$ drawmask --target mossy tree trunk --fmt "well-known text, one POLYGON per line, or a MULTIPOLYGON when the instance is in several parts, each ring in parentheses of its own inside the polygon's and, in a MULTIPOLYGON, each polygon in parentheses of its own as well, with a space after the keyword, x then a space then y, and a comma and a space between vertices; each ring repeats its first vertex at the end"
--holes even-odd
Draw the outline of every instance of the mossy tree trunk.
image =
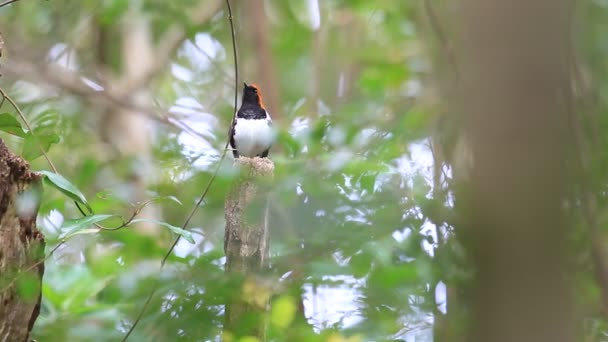
POLYGON ((228 301, 225 312, 225 334, 230 334, 235 337, 254 336, 263 341, 265 334, 265 318, 268 307, 269 293, 258 276, 268 266, 269 248, 268 215, 268 193, 265 186, 272 179, 274 164, 268 158, 245 158, 241 157, 235 161, 235 165, 239 166, 243 174, 227 198, 225 204, 225 215, 226 221, 225 234, 226 272, 245 281, 241 285, 243 289, 234 293, 243 294, 228 301))
POLYGON ((36 222, 40 193, 40 177, 30 171, 28 163, 8 150, 4 142, 0 140, 0 341, 28 341, 30 333, 40 311, 41 291, 41 284, 44 271, 44 238, 36 228, 36 222))

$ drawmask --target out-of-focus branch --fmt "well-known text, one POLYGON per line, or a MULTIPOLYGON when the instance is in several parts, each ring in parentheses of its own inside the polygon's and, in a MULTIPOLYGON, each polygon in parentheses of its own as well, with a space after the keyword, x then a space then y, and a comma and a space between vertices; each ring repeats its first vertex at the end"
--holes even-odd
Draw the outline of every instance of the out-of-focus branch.
MULTIPOLYGON (((166 67, 177 49, 187 37, 187 31, 183 23, 178 23, 168 29, 158 40, 156 44, 151 41, 139 41, 138 45, 143 44, 147 45, 148 49, 146 61, 138 61, 137 72, 119 75, 115 78, 107 72, 106 68, 100 67, 94 69, 99 70, 106 70, 99 75, 97 79, 88 78, 67 68, 49 62, 41 63, 45 58, 33 48, 21 47, 11 49, 11 57, 2 63, 3 74, 14 79, 27 80, 36 83, 41 83, 64 90, 100 107, 126 110, 135 115, 143 115, 153 120, 179 129, 199 138, 207 139, 181 122, 179 114, 163 112, 151 106, 139 93, 148 86, 150 80, 166 67)), ((206 1, 200 0, 197 5, 189 10, 189 26, 196 26, 202 24, 214 15, 220 9, 222 4, 220 0, 212 0, 206 1)), ((7 5, 18 0, 4 1, 0 6, 7 5)), ((66 48, 62 54, 69 49, 66 48)))
POLYGON ((155 119, 159 119, 159 115, 154 114, 154 110, 135 104, 126 97, 119 95, 110 88, 102 88, 97 81, 88 79, 68 69, 56 64, 36 63, 27 61, 23 63, 23 55, 19 55, 19 60, 13 59, 4 63, 4 70, 7 75, 19 79, 45 83, 50 86, 59 88, 67 91, 75 95, 80 96, 94 103, 106 105, 118 105, 143 112, 155 119))
POLYGON ((82 98, 89 102, 103 106, 124 107, 133 111, 139 115, 144 115, 156 121, 179 129, 201 138, 205 138, 201 134, 191 129, 187 126, 179 122, 179 117, 169 113, 164 113, 152 107, 136 103, 134 100, 126 96, 121 95, 110 87, 101 89, 100 82, 93 80, 87 79, 75 72, 56 64, 42 63, 35 63, 24 58, 25 54, 19 54, 20 58, 9 60, 3 63, 3 74, 15 78, 44 83, 50 86, 59 88, 82 98))
POLYGON ((15 2, 20 1, 18 0, 9 0, 5 1, 1 3, 0 4, 0 8, 15 2))
MULTIPOLYGON (((182 24, 176 24, 168 29, 160 38, 156 46, 152 52, 153 62, 143 67, 146 68, 135 78, 128 79, 122 90, 128 93, 146 86, 150 80, 166 67, 174 53, 187 37, 187 33, 182 24)), ((198 5, 189 11, 189 15, 190 25, 196 26, 205 22, 215 14, 221 8, 222 2, 218 0, 203 1, 201 0, 198 5)))
MULTIPOLYGON (((143 115, 158 122, 172 126, 204 139, 202 135, 194 131, 179 121, 178 117, 161 112, 137 99, 133 94, 148 86, 150 80, 165 68, 176 50, 188 36, 186 30, 181 23, 169 28, 159 39, 157 44, 151 48, 147 62, 138 64, 138 72, 130 75, 122 75, 117 79, 105 73, 100 80, 94 80, 88 79, 73 71, 56 64, 46 63, 40 63, 40 59, 27 57, 34 55, 33 51, 25 48, 13 49, 11 56, 13 57, 2 64, 3 73, 10 77, 44 83, 67 91, 101 107, 116 107, 126 109, 137 115, 143 115)), ((201 1, 189 11, 189 24, 195 26, 205 22, 219 10, 222 4, 220 0, 201 1)), ((7 4, 18 0, 13 0, 0 4, 0 7, 7 4)))
MULTIPOLYGON (((26 119, 24 114, 16 103, 1 87, 0 90, 0 94, 2 97, 2 104, 6 100, 8 101, 18 114, 30 133, 31 134, 33 130, 29 123, 26 119)), ((42 146, 39 146, 40 150, 42 154, 49 164, 55 173, 58 173, 56 168, 50 159, 42 146)), ((1 102, 0 105, 1 108, 1 102)))

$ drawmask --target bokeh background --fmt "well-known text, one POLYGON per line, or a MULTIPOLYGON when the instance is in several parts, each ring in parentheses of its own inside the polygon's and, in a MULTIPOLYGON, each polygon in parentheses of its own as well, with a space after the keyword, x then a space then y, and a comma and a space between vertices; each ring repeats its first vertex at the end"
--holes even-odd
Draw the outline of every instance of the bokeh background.
MULTIPOLYGON (((451 1, 342 0, 232 0, 238 62, 238 98, 243 81, 257 83, 280 134, 269 156, 276 163, 270 203, 271 265, 263 281, 268 287, 255 288, 248 296, 269 298, 272 309, 268 337, 277 341, 437 341, 461 334, 467 318, 465 309, 446 323, 450 297, 467 302, 459 290, 474 274, 462 245, 454 237, 452 178, 459 172, 464 176, 471 161, 452 117, 447 94, 456 75, 451 55, 451 35, 457 6, 451 1)), ((235 75, 230 25, 224 0, 64 1, 21 0, 0 8, 0 29, 4 42, 0 64, 0 87, 18 104, 37 138, 0 133, 11 149, 27 159, 35 171, 53 169, 35 146, 41 143, 57 171, 84 193, 96 214, 107 214, 150 219, 115 231, 84 230, 53 250, 64 236, 66 224, 82 215, 71 199, 52 188, 46 188, 37 221, 48 243, 41 312, 32 335, 38 341, 115 341, 123 337, 143 307, 151 289, 160 284, 130 341, 195 341, 220 340, 225 301, 243 294, 248 280, 228 277, 224 272, 224 200, 237 176, 230 153, 220 164, 234 107, 235 75), (181 239, 161 272, 158 267, 176 235, 161 222, 180 227, 221 163, 208 194, 187 227, 195 243, 181 239)), ((605 146, 607 67, 605 56, 608 12, 606 1, 589 0, 573 6, 573 17, 584 18, 573 28, 579 80, 576 90, 582 111, 595 119, 599 146, 605 146)), ((602 228, 592 237, 581 222, 576 231, 577 299, 582 309, 585 341, 601 341, 607 330, 600 303, 601 292, 589 247, 591 238, 602 241, 602 228)), ((598 154, 593 181, 601 189, 605 156, 598 154)), ((18 118, 18 112, 3 100, 0 110, 18 118)), ((109 226, 121 223, 115 216, 103 222, 109 226)))

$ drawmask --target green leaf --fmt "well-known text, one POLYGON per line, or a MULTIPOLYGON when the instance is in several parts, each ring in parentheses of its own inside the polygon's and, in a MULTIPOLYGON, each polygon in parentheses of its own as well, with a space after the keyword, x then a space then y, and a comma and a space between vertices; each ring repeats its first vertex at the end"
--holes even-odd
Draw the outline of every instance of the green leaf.
POLYGON ((381 96, 386 93, 388 88, 396 88, 406 80, 409 75, 408 71, 405 66, 401 63, 378 62, 364 68, 359 79, 359 84, 362 90, 373 96, 381 96))
POLYGON ((368 283, 371 286, 388 289, 393 289, 397 287, 415 283, 420 279, 416 268, 417 264, 410 263, 396 266, 395 265, 391 265, 376 267, 372 269, 368 277, 368 283))
POLYGON ((0 116, 0 130, 19 137, 25 137, 27 134, 22 127, 20 122, 12 115, 8 113, 2 113, 0 116))
POLYGON ((99 305, 96 298, 101 291, 107 286, 109 279, 95 276, 86 265, 70 265, 70 267, 66 266, 49 266, 48 271, 45 275, 45 281, 43 284, 42 291, 44 298, 49 300, 59 311, 69 315, 73 315, 77 313, 99 305))
POLYGON ((159 202, 167 200, 170 201, 174 202, 180 205, 184 205, 183 204, 177 197, 170 195, 172 196, 161 196, 155 197, 150 200, 152 202, 159 202))
POLYGON ((311 138, 312 138, 314 142, 320 142, 327 134, 330 128, 330 121, 324 117, 322 117, 316 124, 311 133, 311 138))
POLYGON ((28 302, 32 302, 36 300, 39 295, 41 287, 41 280, 38 274, 30 271, 23 274, 17 279, 16 283, 18 292, 21 300, 28 302))
POLYGON ((52 145, 57 143, 60 141, 60 137, 57 134, 51 133, 49 134, 45 134, 37 135, 27 134, 23 142, 22 157, 27 160, 31 161, 41 156, 43 152, 48 152, 48 151, 52 145))
POLYGON ((147 219, 143 218, 141 219, 136 219, 131 221, 131 223, 146 222, 152 223, 165 227, 169 229, 173 232, 187 240, 189 242, 193 244, 195 243, 195 241, 192 236, 191 232, 190 232, 179 227, 174 226, 168 223, 159 221, 152 219, 147 219))
POLYGON ((163 198, 174 202, 180 205, 184 205, 183 204, 177 197, 173 196, 167 196, 163 197, 163 198))
POLYGON ((44 170, 42 171, 37 171, 41 174, 45 176, 45 181, 49 183, 71 199, 86 206, 86 207, 92 214, 92 210, 83 193, 74 185, 62 176, 56 173, 44 170))
POLYGON ((57 110, 53 109, 48 109, 36 115, 36 117, 32 120, 31 125, 36 136, 41 134, 39 133, 45 133, 42 131, 46 131, 50 130, 55 131, 59 120, 59 115, 57 110))
POLYGON ((288 155, 291 156, 297 155, 300 152, 301 148, 300 142, 291 136, 288 132, 282 131, 280 131, 278 135, 278 140, 280 144, 284 147, 288 155))
POLYGON ((290 296, 282 296, 273 302, 272 307, 270 321, 271 319, 272 324, 281 329, 287 328, 292 322, 295 317, 295 314, 297 310, 297 306, 294 299, 290 296))
POLYGON ((261 342, 261 340, 254 336, 246 336, 239 339, 238 342, 261 342))
POLYGON ((368 191, 369 193, 373 193, 376 180, 378 173, 374 172, 367 172, 369 173, 365 173, 359 178, 360 185, 362 189, 368 191))
POLYGON ((67 238, 75 235, 82 234, 88 234, 95 233, 99 231, 99 229, 86 229, 97 223, 112 217, 114 217, 117 215, 101 214, 97 215, 91 215, 76 219, 66 220, 63 224, 60 229, 64 232, 60 236, 61 239, 67 238))
POLYGON ((295 0, 288 1, 289 6, 293 15, 301 25, 308 29, 313 31, 317 29, 317 25, 321 23, 318 21, 315 25, 315 21, 310 6, 307 6, 307 1, 295 0))
POLYGON ((76 231, 75 232, 62 237, 63 238, 70 238, 76 235, 80 235, 93 234, 97 233, 102 229, 98 228, 85 228, 87 229, 83 229, 76 231))
POLYGON ((353 255, 349 263, 352 268, 353 275, 357 278, 361 278, 368 274, 372 267, 373 260, 372 255, 368 252, 363 251, 363 252, 353 255))
POLYGON ((101 9, 101 13, 100 20, 103 25, 109 25, 116 22, 126 11, 128 8, 128 1, 116 0, 109 1, 104 1, 101 9))

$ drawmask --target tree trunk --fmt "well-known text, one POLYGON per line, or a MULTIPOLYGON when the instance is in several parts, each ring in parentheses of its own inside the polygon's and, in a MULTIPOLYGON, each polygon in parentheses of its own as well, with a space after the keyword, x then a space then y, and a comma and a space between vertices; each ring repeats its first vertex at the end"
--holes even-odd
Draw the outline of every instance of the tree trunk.
POLYGON ((28 163, 8 150, 4 142, 0 139, 0 321, 0 341, 28 341, 31 330, 40 310, 42 276, 44 272, 44 238, 36 228, 36 217, 39 205, 40 185, 40 177, 30 171, 28 163))
POLYGON ((225 235, 226 272, 246 277, 241 297, 235 298, 227 303, 225 313, 225 333, 233 334, 235 337, 254 336, 263 340, 265 335, 265 314, 268 309, 269 296, 263 285, 255 275, 267 268, 269 253, 268 210, 268 195, 263 186, 264 181, 272 179, 274 165, 272 161, 266 158, 241 158, 235 160, 235 164, 241 166, 244 176, 238 182, 227 198, 225 204, 225 216, 226 220, 225 235))
POLYGON ((468 186, 457 198, 464 209, 466 219, 459 233, 465 233, 467 246, 471 253, 476 272, 471 291, 471 327, 467 341, 502 341, 568 342, 576 340, 573 313, 573 289, 566 265, 570 252, 567 243, 567 222, 563 210, 568 188, 567 162, 572 162, 568 126, 570 87, 568 70, 569 28, 569 4, 567 0, 461 0, 456 49, 460 80, 456 102, 461 110, 466 135, 473 153, 473 163, 468 186))
MULTIPOLYGON (((105 79, 105 86, 118 94, 129 94, 128 100, 141 107, 151 102, 149 91, 145 88, 148 84, 140 84, 141 80, 146 78, 155 61, 153 41, 149 20, 144 17, 139 11, 138 5, 133 5, 127 17, 119 28, 121 35, 115 34, 110 36, 106 28, 100 28, 101 35, 98 47, 103 50, 99 51, 100 62, 106 59, 110 49, 116 48, 119 44, 107 44, 112 39, 122 39, 120 64, 121 70, 119 77, 105 79)), ((151 151, 151 138, 150 131, 154 129, 153 122, 144 114, 132 109, 118 106, 113 106, 105 110, 102 115, 99 135, 113 147, 114 157, 129 159, 138 167, 133 167, 127 184, 131 189, 128 200, 133 203, 141 203, 147 199, 146 193, 147 187, 153 178, 154 173, 152 167, 154 163, 151 151)), ((151 236, 157 236, 161 231, 156 224, 149 222, 140 222, 134 225, 139 232, 151 236)), ((159 206, 153 203, 142 208, 141 216, 152 219, 159 220, 161 215, 159 206)), ((101 64, 106 68, 110 66, 101 64)))

